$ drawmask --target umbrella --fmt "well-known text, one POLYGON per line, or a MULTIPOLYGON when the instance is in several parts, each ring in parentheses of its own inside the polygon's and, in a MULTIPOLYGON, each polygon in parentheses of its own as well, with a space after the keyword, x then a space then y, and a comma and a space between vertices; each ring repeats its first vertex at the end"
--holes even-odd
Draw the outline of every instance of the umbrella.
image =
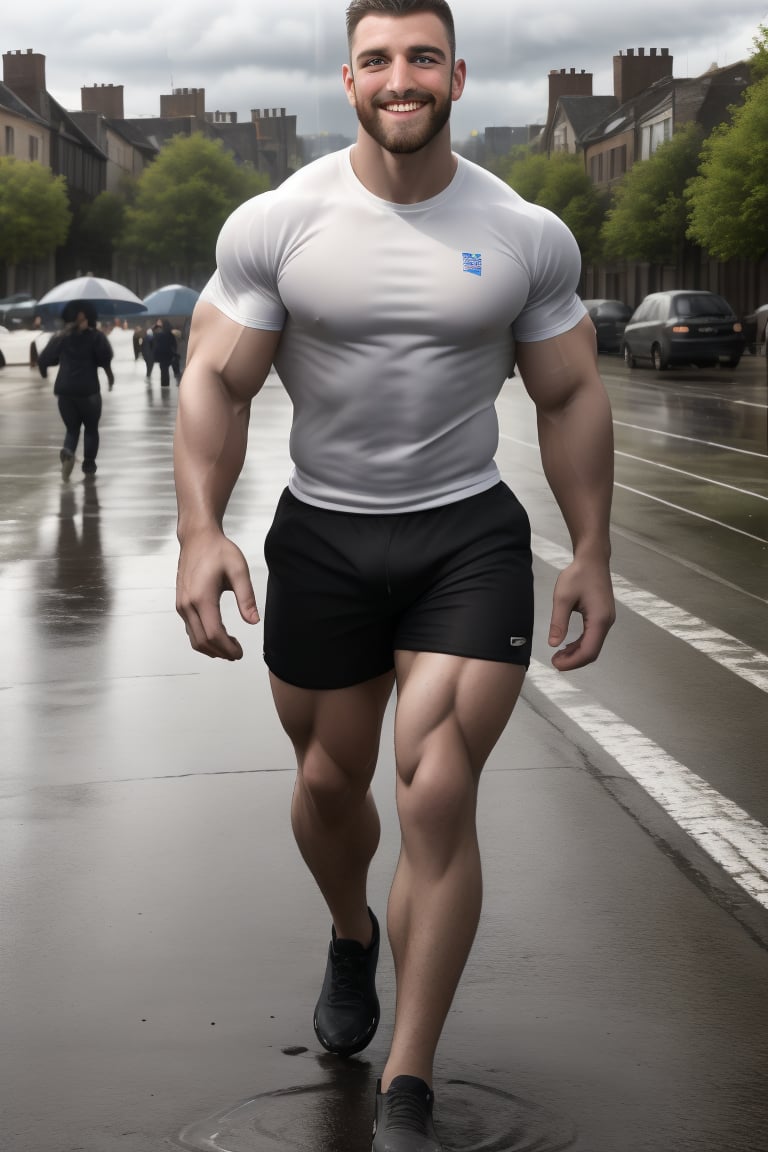
POLYGON ((191 316, 199 296, 199 292, 181 284, 170 284, 156 290, 144 298, 144 303, 149 314, 157 316, 191 316))
POLYGON ((77 301, 90 304, 99 316, 119 316, 146 312, 146 306, 130 289, 112 280, 90 276, 83 276, 61 283, 44 295, 38 302, 36 311, 43 316, 61 316, 67 304, 77 301))

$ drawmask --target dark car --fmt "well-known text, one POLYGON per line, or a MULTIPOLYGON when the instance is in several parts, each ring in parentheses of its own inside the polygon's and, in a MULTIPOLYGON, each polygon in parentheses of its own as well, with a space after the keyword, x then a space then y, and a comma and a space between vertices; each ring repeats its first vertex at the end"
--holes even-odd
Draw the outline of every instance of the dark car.
POLYGON ((639 360, 648 360, 657 371, 676 365, 713 366, 721 362, 732 368, 739 363, 745 344, 742 325, 725 299, 716 293, 699 290, 670 290, 647 295, 626 324, 622 342, 624 361, 632 369, 639 360))
POLYGON ((594 325, 597 339, 597 348, 599 352, 620 352, 622 347, 622 338, 625 326, 632 313, 630 306, 620 300, 610 299, 588 299, 583 302, 594 325))

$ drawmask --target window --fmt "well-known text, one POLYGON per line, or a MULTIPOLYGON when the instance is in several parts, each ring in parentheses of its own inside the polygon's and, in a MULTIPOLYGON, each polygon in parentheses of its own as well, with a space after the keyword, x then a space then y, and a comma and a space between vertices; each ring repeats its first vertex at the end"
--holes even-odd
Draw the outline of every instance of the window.
POLYGON ((37 161, 39 158, 39 138, 35 136, 29 136, 29 157, 30 161, 37 161))
POLYGON ((644 160, 653 155, 660 145, 671 138, 673 126, 671 112, 666 112, 649 123, 643 125, 642 130, 641 158, 644 160))
POLYGON ((609 175, 612 180, 625 174, 626 170, 626 144, 610 149, 609 160, 609 175))
POLYGON ((15 152, 15 137, 14 128, 6 125, 5 130, 5 155, 12 156, 15 152))

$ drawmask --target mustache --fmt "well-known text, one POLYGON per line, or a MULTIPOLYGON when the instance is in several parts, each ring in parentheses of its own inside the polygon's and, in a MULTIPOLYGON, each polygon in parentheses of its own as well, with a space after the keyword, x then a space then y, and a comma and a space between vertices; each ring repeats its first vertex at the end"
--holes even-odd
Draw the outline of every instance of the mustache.
POLYGON ((374 102, 375 107, 382 107, 394 103, 405 103, 413 101, 424 103, 431 103, 435 100, 431 93, 423 92, 416 90, 409 90, 405 93, 401 94, 394 94, 384 97, 377 98, 374 102))

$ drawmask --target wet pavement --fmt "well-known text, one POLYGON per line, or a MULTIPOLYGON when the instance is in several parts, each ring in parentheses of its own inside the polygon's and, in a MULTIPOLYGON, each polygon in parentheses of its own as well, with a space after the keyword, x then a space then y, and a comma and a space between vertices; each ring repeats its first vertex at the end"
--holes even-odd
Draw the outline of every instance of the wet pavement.
MULTIPOLYGON (((390 951, 381 949, 381 1029, 367 1052, 341 1063, 320 1050, 310 1022, 327 949, 328 917, 292 842, 288 813, 293 774, 292 755, 274 714, 260 651, 260 628, 247 630, 228 603, 228 620, 247 651, 239 665, 212 663, 191 652, 172 603, 176 556, 170 450, 177 391, 146 386, 126 333, 115 333, 116 387, 105 399, 98 475, 62 483, 57 462, 62 430, 49 383, 21 366, 0 372, 1 567, 0 774, 0 1105, 3 1152, 199 1152, 368 1152, 376 1077, 384 1064, 392 1020, 393 976, 390 951)), ((486 888, 482 925, 440 1048, 436 1074, 436 1121, 449 1152, 764 1152, 768 1145, 768 909, 748 898, 595 743, 578 738, 535 683, 527 691, 486 770, 478 804, 486 888)), ((713 781, 760 820, 766 813, 764 694, 622 610, 616 641, 578 683, 713 781)), ((690 607, 755 646, 765 625, 749 575, 725 596, 722 573, 713 591, 693 570, 713 563, 720 528, 704 544, 694 535, 682 570, 658 528, 652 565, 632 534, 632 496, 619 494, 616 571, 690 607)), ((273 376, 252 410, 250 454, 227 519, 228 529, 247 549, 260 603, 265 589, 262 540, 287 472, 288 402, 273 376)), ((513 394, 502 402, 502 467, 519 481, 538 531, 562 543, 564 535, 519 438, 513 394)), ((370 903, 382 914, 398 848, 389 716, 375 788, 382 815, 382 843, 371 873, 370 903)), ((541 635, 554 569, 538 559, 540 637, 536 658, 548 661, 541 635)), ((753 569, 762 554, 758 542, 743 540, 753 569)))

